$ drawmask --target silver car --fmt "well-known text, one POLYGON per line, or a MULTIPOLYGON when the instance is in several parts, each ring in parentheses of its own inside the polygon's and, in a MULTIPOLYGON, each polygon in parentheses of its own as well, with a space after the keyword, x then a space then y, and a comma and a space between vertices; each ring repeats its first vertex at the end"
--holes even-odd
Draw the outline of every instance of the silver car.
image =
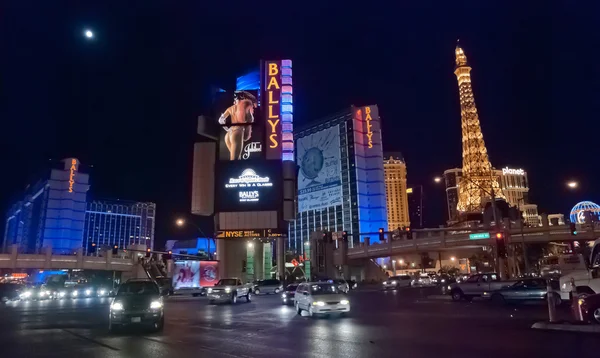
POLYGON ((283 291, 283 285, 279 280, 275 279, 267 279, 263 280, 255 281, 253 288, 253 293, 257 295, 262 294, 277 294, 283 291))
POLYGON ((408 275, 396 275, 398 276, 393 276, 391 277, 387 280, 383 282, 383 288, 384 290, 391 289, 395 289, 403 287, 410 287, 412 284, 412 277, 408 275))
MULTIPOLYGON (((488 292, 483 292, 482 297, 485 298, 491 298, 492 301, 496 303, 516 302, 533 301, 542 301, 547 299, 547 284, 545 279, 524 279, 516 282, 511 286, 488 292)), ((563 304, 559 294, 555 292, 558 288, 558 285, 554 285, 552 294, 554 295, 554 301, 557 306, 563 304)))

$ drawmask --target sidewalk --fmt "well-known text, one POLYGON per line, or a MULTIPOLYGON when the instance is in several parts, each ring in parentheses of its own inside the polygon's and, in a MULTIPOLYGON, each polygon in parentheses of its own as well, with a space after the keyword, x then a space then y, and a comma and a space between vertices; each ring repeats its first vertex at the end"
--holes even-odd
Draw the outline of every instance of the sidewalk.
POLYGON ((593 333, 600 334, 600 325, 594 325, 582 323, 559 322, 555 323, 547 322, 538 322, 533 324, 531 328, 536 329, 548 330, 565 331, 574 332, 593 333))

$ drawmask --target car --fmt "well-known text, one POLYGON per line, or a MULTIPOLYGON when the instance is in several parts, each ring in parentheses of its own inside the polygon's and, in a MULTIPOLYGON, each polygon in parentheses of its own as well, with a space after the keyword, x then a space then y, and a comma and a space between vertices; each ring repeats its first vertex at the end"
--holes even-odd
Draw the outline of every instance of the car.
POLYGON ((297 287, 294 299, 295 309, 298 315, 301 315, 302 311, 306 311, 309 316, 324 314, 328 315, 333 313, 344 314, 350 312, 350 303, 346 295, 340 291, 337 285, 331 283, 319 282, 311 282, 309 283, 302 283, 297 287))
POLYGON ((119 328, 134 325, 145 325, 150 327, 156 331, 162 330, 164 326, 164 316, 163 299, 158 286, 153 280, 149 280, 132 279, 120 285, 110 306, 108 331, 113 332, 119 328))
MULTIPOLYGON (((512 302, 539 301, 547 300, 547 284, 545 279, 522 279, 507 287, 492 291, 484 291, 481 298, 490 298, 492 302, 499 304, 512 302)), ((556 306, 560 306, 562 302, 560 295, 558 292, 558 281, 553 286, 554 301, 556 306)))
POLYGON ((410 287, 412 283, 412 279, 411 276, 407 275, 396 275, 398 276, 393 276, 391 277, 387 280, 383 282, 383 288, 384 290, 391 289, 395 289, 405 287, 410 287))
POLYGON ((342 278, 343 279, 327 279, 319 281, 319 282, 323 282, 330 283, 337 285, 338 289, 344 293, 348 293, 350 290, 350 286, 346 280, 342 278))
POLYGON ((581 311, 582 316, 583 320, 591 323, 600 324, 600 294, 595 294, 591 295, 582 295, 578 300, 578 304, 581 311))
POLYGON ((19 299, 19 291, 21 287, 21 285, 12 283, 3 283, 1 284, 0 285, 0 303, 6 303, 10 301, 15 301, 19 299))
POLYGON ((282 292, 282 304, 285 305, 292 305, 294 302, 295 292, 298 286, 298 284, 290 284, 285 287, 283 294, 282 292))
POLYGON ((351 290, 354 290, 358 288, 358 285, 356 281, 351 279, 349 280, 347 280, 347 282, 351 290))
POLYGON ((97 297, 108 297, 110 294, 111 290, 108 288, 103 286, 99 286, 95 291, 97 297))
POLYGON ((257 295, 262 294, 277 294, 283 291, 283 285, 279 280, 275 279, 267 279, 263 280, 259 280, 254 283, 253 289, 253 293, 257 295))
POLYGON ((498 274, 494 273, 485 273, 481 274, 474 274, 464 281, 451 284, 447 286, 447 291, 451 296, 453 301, 459 301, 463 299, 470 301, 474 297, 478 297, 482 296, 484 292, 491 292, 506 287, 511 286, 516 281, 501 281, 498 274))
POLYGON ((237 303, 238 298, 242 297, 246 299, 246 302, 251 302, 253 284, 244 284, 239 278, 226 278, 224 279, 220 279, 213 288, 208 288, 207 293, 209 300, 209 304, 213 304, 218 301, 223 302, 227 302, 233 304, 237 303))

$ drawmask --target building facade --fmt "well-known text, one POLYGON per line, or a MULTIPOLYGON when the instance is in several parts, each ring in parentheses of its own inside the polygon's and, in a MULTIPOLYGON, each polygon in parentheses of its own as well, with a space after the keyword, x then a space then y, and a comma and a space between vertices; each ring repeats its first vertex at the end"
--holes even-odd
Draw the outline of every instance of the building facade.
POLYGON ((85 222, 83 230, 83 246, 86 254, 92 253, 90 251, 100 248, 109 248, 117 245, 122 249, 134 244, 141 244, 153 250, 154 246, 154 236, 155 224, 156 204, 149 202, 139 202, 116 200, 96 200, 87 203, 87 208, 85 212, 85 222))
POLYGON ((89 189, 89 175, 80 171, 80 161, 75 158, 68 158, 61 161, 60 165, 48 170, 47 174, 34 184, 27 187, 22 199, 11 205, 6 216, 3 250, 6 251, 10 245, 17 245, 20 253, 39 253, 43 247, 51 247, 54 254, 70 254, 81 246, 84 222, 87 193, 89 189))
POLYGON ((422 185, 418 185, 407 188, 408 205, 410 225, 411 229, 421 229, 427 226, 424 220, 423 214, 424 208, 424 190, 422 185))
POLYGON ((459 221, 459 213, 457 207, 458 203, 459 189, 458 185, 462 177, 462 169, 457 168, 445 170, 443 174, 444 180, 446 187, 446 194, 448 213, 448 220, 447 222, 450 226, 455 223, 459 221))
MULTIPOLYGON (((530 203, 529 196, 529 189, 527 176, 527 172, 522 169, 514 169, 506 167, 501 170, 494 169, 493 175, 497 177, 501 192, 510 206, 516 207, 523 212, 523 216, 526 224, 532 226, 537 226, 541 225, 541 219, 538 213, 537 205, 530 203)), ((445 170, 444 175, 446 186, 446 193, 449 219, 448 223, 451 224, 458 221, 458 212, 457 207, 460 182, 462 179, 462 170, 458 168, 445 170)))
POLYGON ((312 233, 320 230, 332 232, 347 231, 351 247, 369 236, 372 242, 378 240, 377 231, 388 226, 380 122, 377 105, 361 107, 351 107, 335 115, 327 117, 310 125, 295 131, 296 159, 299 169, 297 187, 298 191, 297 204, 298 210, 296 220, 289 223, 288 250, 300 253, 304 252, 304 243, 308 241, 312 233))
POLYGON ((409 210, 407 188, 407 170, 405 162, 400 153, 384 153, 384 166, 386 193, 387 213, 388 223, 387 230, 392 231, 401 227, 410 227, 409 210))

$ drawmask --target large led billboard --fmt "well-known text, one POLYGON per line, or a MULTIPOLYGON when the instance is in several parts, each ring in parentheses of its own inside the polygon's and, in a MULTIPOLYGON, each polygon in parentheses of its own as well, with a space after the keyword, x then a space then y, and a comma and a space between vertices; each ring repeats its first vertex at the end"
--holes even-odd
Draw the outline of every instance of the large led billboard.
POLYGON ((282 170, 281 161, 257 160, 249 160, 245 161, 236 161, 222 162, 218 164, 217 176, 215 186, 217 212, 269 211, 274 210, 280 210, 282 206, 282 170))
POLYGON ((212 287, 219 280, 218 271, 218 261, 205 261, 183 260, 175 261, 172 284, 174 290, 189 288, 212 287))
POLYGON ((340 153, 340 147, 339 126, 334 126, 310 135, 297 139, 297 163, 300 169, 298 175, 298 213, 310 210, 318 210, 342 204, 341 164, 340 153))
POLYGON ((242 160, 255 159, 261 156, 263 144, 263 129, 262 117, 259 105, 258 96, 259 91, 255 90, 244 90, 231 93, 227 92, 218 93, 218 97, 216 103, 218 116, 218 122, 221 127, 219 145, 219 160, 242 160))

